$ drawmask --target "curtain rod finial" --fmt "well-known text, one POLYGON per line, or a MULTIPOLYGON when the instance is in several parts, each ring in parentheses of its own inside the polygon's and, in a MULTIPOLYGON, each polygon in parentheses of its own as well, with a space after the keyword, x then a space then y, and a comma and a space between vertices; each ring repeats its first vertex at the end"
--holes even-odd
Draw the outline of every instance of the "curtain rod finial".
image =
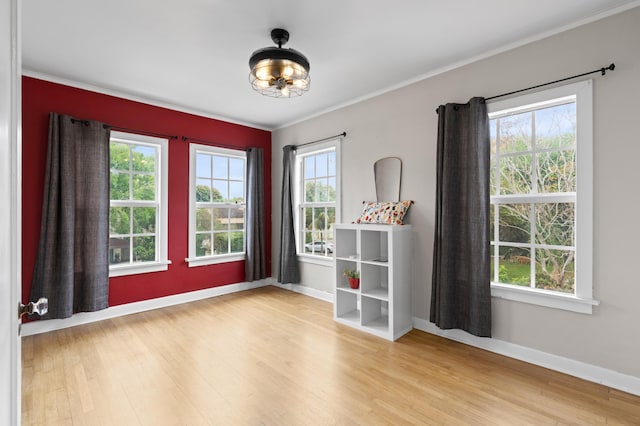
POLYGON ((614 69, 615 71, 615 64, 613 63, 608 66, 608 67, 600 69, 603 76, 605 75, 607 70, 613 71, 614 69))

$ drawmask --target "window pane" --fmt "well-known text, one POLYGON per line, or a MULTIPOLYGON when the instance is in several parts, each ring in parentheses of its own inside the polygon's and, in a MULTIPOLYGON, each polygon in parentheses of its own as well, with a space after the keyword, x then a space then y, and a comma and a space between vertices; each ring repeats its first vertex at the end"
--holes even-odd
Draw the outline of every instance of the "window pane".
POLYGON ((493 241, 490 245, 490 281, 493 282, 498 282, 498 278, 495 275, 495 263, 494 258, 495 260, 496 247, 493 241))
POLYGON ((128 263, 130 260, 130 240, 129 236, 124 238, 109 238, 109 263, 111 264, 128 263))
POLYGON ((229 199, 228 186, 228 180, 213 180, 213 201, 226 201, 229 199))
POLYGON ((214 230, 228 230, 229 222, 229 208, 224 207, 222 208, 213 208, 214 222, 214 230))
POLYGON ((133 207, 133 234, 155 233, 156 217, 156 207, 133 207))
POLYGON ((197 153, 196 156, 196 177, 201 178, 211 178, 211 156, 207 154, 203 154, 197 153))
POLYGON ((316 177, 326 177, 328 174, 328 157, 327 153, 323 153, 315 156, 316 162, 315 160, 316 168, 316 177))
POLYGON ((130 233, 130 207, 111 207, 110 210, 109 220, 110 222, 110 229, 109 231, 110 235, 121 235, 130 233))
POLYGON ((532 183, 531 176, 532 168, 531 170, 532 155, 521 155, 517 156, 500 157, 500 190, 501 194, 527 194, 531 192, 531 187, 532 183))
POLYGON ((143 237, 133 237, 134 262, 141 262, 154 261, 156 260, 155 249, 155 236, 145 236, 143 237))
POLYGON ((304 243, 305 241, 304 247, 304 251, 308 253, 313 252, 313 241, 312 232, 305 232, 304 235, 304 243))
POLYGON ((228 236, 229 234, 225 232, 220 233, 214 233, 214 255, 228 254, 229 252, 228 236))
POLYGON ((208 179, 196 179, 196 202, 208 202, 212 201, 211 198, 211 187, 210 189, 211 181, 208 179))
POLYGON ((576 103, 567 104, 546 108, 535 111, 536 145, 536 149, 542 149, 575 146, 576 138, 576 103))
POLYGON ((505 204, 499 206, 499 241, 506 242, 527 243, 531 243, 530 224, 530 220, 531 204, 505 204))
POLYGON ((304 198, 306 202, 312 202, 316 201, 316 184, 315 180, 306 180, 305 183, 305 196, 304 198))
MULTIPOLYGON (((312 209, 314 210, 314 218, 313 227, 315 231, 321 231, 325 229, 327 219, 325 211, 325 208, 321 207, 312 209)), ((314 239, 322 240, 321 234, 317 233, 314 235, 314 239)))
POLYGON ((322 255, 330 255, 333 251, 333 225, 330 221, 332 217, 335 213, 328 208, 326 209, 327 221, 327 228, 322 233, 322 243, 323 241, 322 250, 322 255))
POLYGON ((503 283, 521 286, 530 287, 531 279, 531 265, 530 249, 523 248, 499 246, 499 271, 498 282, 503 283))
POLYGON ((328 197, 327 201, 331 202, 335 202, 336 200, 336 178, 333 177, 328 179, 328 188, 327 186, 328 197))
POLYGON ((319 202, 327 202, 328 200, 328 179, 324 178, 322 179, 317 179, 316 182, 316 195, 315 200, 319 202))
POLYGON ((328 153, 328 175, 331 176, 335 176, 337 175, 336 170, 336 155, 335 151, 331 151, 333 152, 328 153))
POLYGON ((240 253, 244 251, 244 232, 240 231, 235 231, 237 232, 230 232, 230 237, 231 253, 240 253))
POLYGON ((574 258, 575 252, 567 250, 554 250, 536 249, 536 288, 570 293, 574 292, 575 265, 574 258))
POLYGON ((129 162, 130 158, 130 150, 129 145, 120 143, 110 142, 110 169, 113 171, 117 170, 120 171, 130 171, 130 166, 129 162))
POLYGON ((212 209, 204 208, 196 208, 196 232, 204 231, 208 231, 212 230, 212 209))
POLYGON ((312 231, 313 229, 313 210, 309 208, 304 208, 303 211, 303 215, 305 219, 305 230, 308 231, 312 231))
POLYGON ((196 234, 196 256, 207 256, 211 255, 211 235, 207 233, 203 234, 196 234))
POLYGON ((120 173, 112 171, 110 175, 110 200, 129 200, 129 183, 130 175, 127 173, 120 173))
POLYGON ((500 154, 528 151, 531 151, 531 146, 532 112, 527 112, 504 117, 500 119, 499 142, 499 146, 500 154))
POLYGON ((545 203, 535 205, 536 229, 536 243, 547 245, 559 245, 571 247, 575 246, 575 231, 574 227, 575 221, 575 203, 545 203))
POLYGON ((226 157, 219 156, 213 155, 213 177, 219 179, 228 179, 229 175, 228 164, 228 158, 226 157))
POLYGON ((490 206, 489 219, 490 217, 490 229, 489 238, 491 242, 494 242, 495 238, 494 239, 495 229, 495 213, 494 206, 492 203, 490 206))
POLYGON ((538 192, 542 193, 563 192, 575 192, 577 186, 576 159, 575 150, 565 150, 561 151, 555 151, 537 154, 537 166, 538 192))
MULTIPOLYGON (((308 244, 313 242, 313 239, 312 232, 305 232, 304 235, 305 244, 308 244)), ((306 246, 307 251, 311 251, 312 250, 312 246, 310 245, 308 246, 306 246)))
POLYGON ((132 171, 149 172, 155 172, 156 153, 156 149, 154 147, 144 146, 142 145, 132 146, 132 171))
POLYGON ((244 202, 244 182, 240 182, 230 181, 229 184, 229 201, 234 202, 244 202))
POLYGON ((245 161, 241 159, 233 158, 229 158, 229 179, 236 180, 240 180, 245 181, 245 172, 244 167, 245 161))
POLYGON ((315 160, 314 156, 309 156, 304 158, 304 178, 307 179, 314 178, 315 176, 315 160))
POLYGON ((132 178, 133 200, 140 200, 151 201, 155 200, 155 176, 151 175, 133 174, 132 178))
POLYGON ((229 211, 230 218, 229 221, 229 226, 231 230, 243 230, 245 222, 245 209, 241 207, 237 208, 230 208, 229 211))
POLYGON ((335 207, 327 207, 326 209, 327 221, 327 228, 331 230, 330 234, 329 232, 329 236, 332 240, 333 234, 332 230, 336 220, 335 213, 335 207))
POLYGON ((490 195, 497 195, 497 181, 496 177, 497 171, 497 162, 494 156, 491 156, 490 161, 490 195))
POLYGON ((497 125, 498 121, 497 119, 493 119, 489 121, 490 139, 490 152, 492 156, 497 153, 497 125))

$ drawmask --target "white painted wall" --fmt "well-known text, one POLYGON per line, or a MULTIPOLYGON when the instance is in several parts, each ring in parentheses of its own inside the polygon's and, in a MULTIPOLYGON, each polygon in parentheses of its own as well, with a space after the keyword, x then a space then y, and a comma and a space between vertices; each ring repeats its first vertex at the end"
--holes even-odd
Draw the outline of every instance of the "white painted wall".
MULTIPOLYGON (((372 163, 383 156, 399 156, 403 161, 402 198, 415 200, 408 220, 414 227, 412 315, 420 319, 429 319, 433 233, 437 123, 436 106, 449 102, 465 102, 473 96, 491 96, 595 69, 615 63, 617 69, 604 77, 594 76, 594 297, 602 302, 590 316, 498 299, 493 300, 493 334, 495 339, 534 349, 640 378, 640 273, 637 268, 640 238, 640 199, 638 189, 638 163, 640 155, 640 57, 638 46, 640 39, 640 6, 630 10, 441 74, 385 94, 276 131, 273 135, 273 265, 277 269, 279 249, 279 206, 282 170, 281 148, 285 145, 301 143, 346 131, 342 152, 343 191, 342 222, 351 222, 359 213, 362 200, 375 198, 372 163)), ((303 285, 331 292, 331 269, 306 263, 302 269, 303 285)), ((437 42, 425 39, 425 44, 437 42)))

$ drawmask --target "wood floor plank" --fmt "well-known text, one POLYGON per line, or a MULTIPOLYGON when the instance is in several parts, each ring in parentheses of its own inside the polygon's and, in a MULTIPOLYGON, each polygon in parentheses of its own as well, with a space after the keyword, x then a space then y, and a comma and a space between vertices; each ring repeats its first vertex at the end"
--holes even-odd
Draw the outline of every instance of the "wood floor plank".
POLYGON ((23 425, 352 425, 400 425, 485 424, 498 425, 605 424, 640 425, 640 397, 615 390, 415 330, 393 343, 333 322, 331 304, 273 287, 267 287, 23 338, 23 425))

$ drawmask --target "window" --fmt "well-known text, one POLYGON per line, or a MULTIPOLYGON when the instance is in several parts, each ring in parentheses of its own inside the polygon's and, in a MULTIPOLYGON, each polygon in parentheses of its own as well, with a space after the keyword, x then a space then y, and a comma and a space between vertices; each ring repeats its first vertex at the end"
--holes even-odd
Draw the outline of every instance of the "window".
POLYGON ((302 259, 328 259, 332 257, 334 249, 333 234, 333 227, 339 214, 338 208, 339 192, 339 168, 337 144, 337 139, 327 143, 297 150, 296 164, 298 219, 298 252, 302 259))
POLYGON ((489 104, 491 148, 491 229, 491 270, 492 292, 495 296, 587 313, 596 302, 592 300, 591 262, 592 182, 591 80, 489 104))
POLYGON ((196 266, 240 260, 245 258, 245 209, 246 155, 244 151, 240 151, 196 144, 191 144, 190 153, 190 202, 189 245, 189 266, 196 266))
POLYGON ((110 142, 110 225, 109 252, 110 276, 114 276, 166 270, 169 262, 167 258, 167 180, 168 173, 167 150, 168 141, 166 139, 112 131, 110 142))

